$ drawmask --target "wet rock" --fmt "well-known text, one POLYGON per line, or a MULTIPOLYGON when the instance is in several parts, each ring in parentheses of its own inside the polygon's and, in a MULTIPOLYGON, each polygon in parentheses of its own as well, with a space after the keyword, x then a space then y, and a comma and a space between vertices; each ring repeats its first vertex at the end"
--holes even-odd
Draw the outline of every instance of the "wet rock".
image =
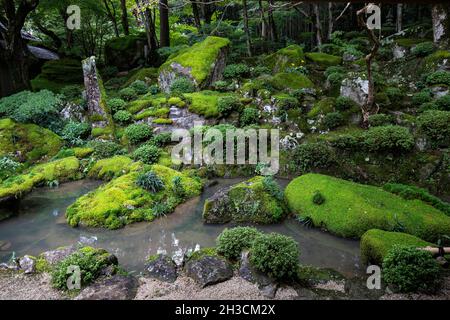
POLYGON ((161 254, 157 254, 146 266, 145 269, 145 273, 151 277, 163 281, 170 282, 174 282, 177 278, 177 267, 173 260, 169 256, 161 254))
POLYGON ((229 279, 233 276, 233 272, 232 265, 225 259, 221 257, 214 255, 202 255, 199 257, 191 257, 187 262, 185 266, 185 270, 187 275, 193 279, 199 284, 203 287, 211 285, 225 281, 229 279))
POLYGON ((62 247, 55 250, 45 251, 47 252, 42 253, 42 256, 49 264, 54 265, 59 262, 63 260, 71 254, 75 252, 76 248, 73 246, 68 246, 66 247, 62 247))
POLYGON ((0 263, 0 271, 4 270, 5 271, 16 271, 20 269, 20 267, 16 260, 5 263, 0 263))
POLYGON ((25 255, 25 256, 19 259, 19 265, 21 270, 24 271, 25 274, 30 274, 35 272, 36 270, 36 264, 35 259, 28 255, 25 255))
POLYGON ((380 289, 368 289, 366 282, 367 280, 364 278, 355 277, 346 281, 345 287, 345 291, 351 299, 366 300, 376 300, 380 298, 386 292, 386 288, 382 285, 380 289))
POLYGON ((368 96, 368 84, 369 86, 368 80, 364 80, 360 77, 356 78, 343 80, 340 90, 340 95, 349 98, 359 105, 363 105, 366 101, 368 96))
POLYGON ((82 290, 75 300, 130 300, 134 298, 136 294, 138 285, 138 280, 131 276, 115 275, 111 277, 107 277, 99 279, 93 284, 86 288, 82 290))

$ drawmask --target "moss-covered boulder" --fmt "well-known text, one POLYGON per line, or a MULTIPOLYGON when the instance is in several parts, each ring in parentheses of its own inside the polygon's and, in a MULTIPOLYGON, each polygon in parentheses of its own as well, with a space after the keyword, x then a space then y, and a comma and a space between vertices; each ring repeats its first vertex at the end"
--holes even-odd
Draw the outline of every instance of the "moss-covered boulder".
POLYGON ((51 157, 57 154, 63 144, 63 140, 56 134, 49 130, 33 124, 26 124, 16 123, 12 119, 0 119, 0 156, 11 154, 15 154, 18 160, 24 162, 34 162, 44 157, 51 157))
POLYGON ((145 63, 145 46, 147 42, 145 33, 138 34, 109 39, 105 44, 105 57, 106 65, 117 67, 120 71, 132 69, 145 63))
POLYGON ((436 246, 431 243, 409 234, 398 232, 392 232, 375 229, 371 229, 362 235, 360 244, 361 256, 362 261, 367 264, 369 263, 381 265, 385 257, 391 248, 396 245, 411 246, 417 247, 436 246))
POLYGON ((59 93, 61 89, 69 85, 83 85, 83 74, 80 60, 67 58, 63 59, 47 61, 43 66, 40 74, 30 82, 34 91, 37 91, 45 89, 58 93, 59 93))
POLYGON ((186 94, 184 95, 190 100, 190 104, 188 108, 189 111, 203 116, 206 118, 211 118, 218 117, 220 113, 217 108, 218 104, 218 100, 220 96, 223 96, 223 94, 213 91, 204 90, 206 91, 203 91, 186 94))
POLYGON ((204 88, 221 79, 230 42, 228 39, 214 36, 209 36, 203 41, 197 43, 191 47, 184 49, 170 57, 159 69, 159 77, 158 79, 161 90, 168 92, 173 81, 177 78, 184 77, 192 81, 197 88, 204 88))
POLYGON ((318 52, 311 52, 305 54, 307 59, 311 61, 320 67, 324 69, 330 66, 333 66, 338 65, 342 63, 342 58, 340 57, 324 53, 318 52))
POLYGON ((17 176, 11 177, 3 181, 0 185, 0 201, 14 197, 19 198, 28 193, 35 187, 44 184, 58 182, 56 183, 79 179, 81 176, 79 172, 80 166, 79 160, 75 157, 69 157, 47 163, 34 166, 25 173, 17 176))
POLYGON ((148 67, 150 68, 142 68, 132 72, 131 74, 124 84, 123 87, 128 87, 134 82, 138 80, 143 81, 147 83, 153 83, 157 80, 158 76, 158 69, 153 67, 148 67))
POLYGON ((79 225, 94 227, 103 227, 111 229, 116 229, 133 222, 144 221, 151 221, 158 217, 169 213, 173 211, 175 207, 186 199, 199 195, 201 191, 202 185, 200 181, 175 170, 159 165, 154 165, 142 169, 139 171, 132 171, 115 179, 95 190, 81 197, 67 209, 66 215, 68 223, 75 227, 79 225), (151 192, 144 189, 137 184, 138 176, 144 171, 151 171, 156 174, 163 183, 164 187, 159 191, 155 192, 151 192))
POLYGON ((313 88, 314 86, 313 82, 305 75, 298 73, 289 73, 281 72, 274 75, 269 81, 274 88, 279 90, 290 89, 294 90, 298 89, 309 88, 313 88))
POLYGON ((305 62, 305 56, 302 48, 298 45, 290 45, 290 46, 283 48, 272 54, 266 57, 263 61, 268 67, 272 69, 274 73, 285 72, 287 68, 292 67, 297 67, 303 65, 305 62))
POLYGON ((257 176, 246 181, 240 183, 231 187, 220 190, 206 201, 204 205, 203 218, 206 223, 226 223, 231 221, 236 222, 248 222, 266 224, 279 222, 285 215, 286 211, 282 200, 281 193, 275 194, 275 188, 270 188, 266 182, 264 177, 257 176))
POLYGON ((285 191, 285 196, 290 210, 304 219, 309 219, 314 226, 323 228, 339 236, 351 238, 360 238, 367 230, 378 229, 390 231, 395 230, 402 230, 407 233, 414 235, 428 241, 436 241, 439 234, 450 234, 450 218, 442 212, 419 200, 407 200, 374 186, 360 184, 320 174, 306 174, 295 179, 288 185, 285 191), (321 201, 317 201, 317 194, 320 194, 321 201))
POLYGON ((96 162, 91 168, 88 173, 88 177, 95 179, 108 180, 115 178, 128 173, 131 171, 135 171, 142 167, 142 163, 134 161, 128 157, 119 155, 111 158, 102 159, 96 162))

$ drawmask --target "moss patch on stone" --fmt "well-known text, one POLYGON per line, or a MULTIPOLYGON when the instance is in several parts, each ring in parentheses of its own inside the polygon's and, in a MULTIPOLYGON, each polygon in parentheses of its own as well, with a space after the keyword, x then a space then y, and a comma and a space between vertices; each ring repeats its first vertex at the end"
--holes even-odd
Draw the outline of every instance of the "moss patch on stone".
POLYGON ((88 172, 88 177, 95 179, 108 180, 115 178, 128 173, 131 171, 135 171, 142 167, 142 163, 138 162, 133 162, 133 160, 128 157, 124 156, 115 156, 111 158, 102 159, 96 162, 88 172))
POLYGON ((440 211, 418 200, 407 200, 374 186, 360 184, 328 176, 317 174, 306 174, 295 179, 288 185, 285 191, 286 200, 291 211, 304 218, 309 217, 315 226, 324 228, 337 235, 349 238, 360 238, 367 230, 378 229, 390 231, 401 229, 405 232, 419 237, 428 241, 435 241, 440 234, 450 234, 450 218, 440 211), (313 196, 318 191, 324 196, 325 202, 319 205, 313 202, 313 196))
POLYGON ((305 75, 298 73, 286 73, 282 72, 274 75, 270 80, 270 84, 275 88, 279 90, 282 90, 287 88, 295 90, 296 89, 309 88, 313 88, 314 86, 313 82, 305 75))
POLYGON ((306 58, 315 63, 319 66, 323 68, 327 68, 326 67, 338 65, 342 63, 342 58, 340 57, 324 53, 316 52, 309 52, 311 53, 306 53, 306 58))
POLYGON ((0 156, 12 153, 20 152, 19 160, 30 162, 34 162, 45 156, 50 157, 55 156, 63 144, 63 140, 58 135, 47 129, 38 126, 34 124, 23 124, 17 123, 10 119, 0 119, 0 156))
POLYGON ((275 72, 283 72, 289 67, 297 67, 305 63, 305 56, 302 48, 298 45, 290 45, 290 46, 283 48, 272 54, 266 57, 263 61, 269 67, 275 72))
POLYGON ((396 245, 420 247, 435 246, 431 243, 409 234, 398 232, 392 232, 375 229, 371 229, 362 235, 360 244, 361 256, 362 261, 367 264, 370 263, 380 265, 382 264, 384 258, 392 247, 396 245))
POLYGON ((334 109, 335 99, 331 97, 327 97, 318 101, 308 113, 307 116, 309 118, 313 118, 321 114, 325 115, 326 114, 334 111, 334 109))
POLYGON ((218 117, 220 113, 217 108, 218 102, 219 97, 224 95, 213 91, 201 91, 199 92, 185 94, 186 97, 192 101, 190 105, 188 110, 194 113, 205 116, 207 118, 218 117))

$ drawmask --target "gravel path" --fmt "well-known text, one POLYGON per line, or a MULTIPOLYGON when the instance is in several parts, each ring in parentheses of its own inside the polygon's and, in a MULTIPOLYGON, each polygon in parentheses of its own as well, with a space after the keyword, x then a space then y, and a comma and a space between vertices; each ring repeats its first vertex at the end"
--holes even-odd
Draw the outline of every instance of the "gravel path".
POLYGON ((50 282, 50 275, 45 273, 44 274, 26 275, 21 273, 5 272, 0 272, 0 300, 58 300, 67 299, 62 293, 52 288, 50 282))

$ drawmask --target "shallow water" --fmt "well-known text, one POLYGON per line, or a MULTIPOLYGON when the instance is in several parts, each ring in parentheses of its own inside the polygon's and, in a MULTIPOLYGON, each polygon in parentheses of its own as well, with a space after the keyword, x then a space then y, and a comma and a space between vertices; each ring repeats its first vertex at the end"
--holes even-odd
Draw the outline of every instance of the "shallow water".
MULTIPOLYGON (((17 257, 26 254, 36 255, 44 251, 67 245, 75 244, 79 242, 107 249, 118 257, 120 262, 128 271, 143 271, 146 257, 157 252, 167 252, 177 259, 187 251, 199 247, 214 246, 216 238, 226 226, 222 225, 204 225, 201 218, 204 201, 221 187, 237 183, 240 179, 221 179, 217 185, 207 188, 200 197, 192 199, 178 207, 175 212, 168 216, 149 223, 136 223, 119 230, 111 230, 79 228, 72 228, 65 222, 64 211, 78 197, 96 188, 100 182, 84 181, 66 183, 55 189, 41 188, 28 195, 13 208, 15 215, 11 218, 0 222, 0 243, 5 240, 8 244, 0 252, 0 261, 7 261, 14 252, 17 257)), ((291 236, 299 243, 302 263, 335 269, 349 276, 361 273, 359 262, 359 241, 342 239, 316 229, 305 228, 293 219, 289 219, 281 224, 257 227, 265 232, 276 232, 291 236)), ((286 185, 288 181, 280 180, 282 186, 286 185)))

